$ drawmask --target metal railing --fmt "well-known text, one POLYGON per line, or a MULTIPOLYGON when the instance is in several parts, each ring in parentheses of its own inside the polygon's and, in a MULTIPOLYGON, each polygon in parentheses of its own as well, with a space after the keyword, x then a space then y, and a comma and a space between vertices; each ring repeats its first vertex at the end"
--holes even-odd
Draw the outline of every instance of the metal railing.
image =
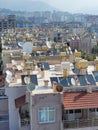
POLYGON ((98 126, 98 119, 92 118, 94 119, 78 119, 73 121, 63 120, 63 125, 64 129, 67 128, 65 129, 72 128, 78 128, 89 127, 98 126))

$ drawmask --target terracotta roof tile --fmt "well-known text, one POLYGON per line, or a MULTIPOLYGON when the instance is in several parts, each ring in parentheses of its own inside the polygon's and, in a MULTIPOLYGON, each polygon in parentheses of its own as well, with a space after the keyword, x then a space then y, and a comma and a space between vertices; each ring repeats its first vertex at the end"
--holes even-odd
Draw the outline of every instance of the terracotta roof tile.
POLYGON ((63 102, 65 110, 66 109, 73 109, 88 108, 98 108, 98 91, 90 93, 84 92, 69 92, 71 93, 67 92, 64 92, 64 98, 63 102))

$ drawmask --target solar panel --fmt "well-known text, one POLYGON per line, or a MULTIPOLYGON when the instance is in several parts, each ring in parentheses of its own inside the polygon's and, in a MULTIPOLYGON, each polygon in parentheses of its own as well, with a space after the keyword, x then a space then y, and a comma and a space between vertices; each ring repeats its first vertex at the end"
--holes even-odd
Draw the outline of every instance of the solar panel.
POLYGON ((40 54, 38 53, 36 53, 36 56, 40 56, 40 54))
POLYGON ((38 85, 37 76, 38 75, 30 75, 30 82, 36 85, 38 85))
POLYGON ((67 79, 63 77, 59 77, 60 84, 64 86, 64 87, 68 87, 68 83, 67 79))
POLYGON ((59 81, 57 77, 50 77, 50 80, 52 84, 54 80, 55 81, 58 83, 59 81))
POLYGON ((37 76, 38 75, 28 75, 30 76, 26 75, 21 75, 22 85, 27 85, 27 83, 25 81, 25 77, 30 77, 30 83, 32 83, 36 85, 38 85, 37 76))
POLYGON ((50 63, 46 62, 44 64, 44 70, 49 70, 50 68, 49 64, 50 63))
POLYGON ((43 68, 45 70, 49 70, 50 68, 49 63, 47 62, 38 62, 37 65, 39 68, 43 68))
POLYGON ((43 63, 42 62, 38 62, 37 64, 38 68, 43 68, 43 63))
POLYGON ((68 82, 71 87, 73 85, 71 81, 72 77, 74 80, 74 76, 69 76, 68 78, 68 82))
POLYGON ((76 68, 71 70, 77 75, 79 75, 79 70, 77 70, 76 68))
POLYGON ((87 83, 84 75, 78 75, 78 78, 81 86, 83 86, 87 85, 87 83))
POLYGON ((64 49, 62 48, 60 48, 60 52, 64 52, 64 49))
POLYGON ((46 56, 50 56, 50 52, 46 52, 46 56))
POLYGON ((92 85, 96 85, 96 83, 92 75, 91 74, 87 74, 86 77, 88 82, 92 85))
POLYGON ((93 72, 96 82, 98 82, 98 72, 97 71, 93 71, 93 72))
POLYGON ((53 55, 56 55, 57 53, 57 52, 54 48, 53 50, 53 55))

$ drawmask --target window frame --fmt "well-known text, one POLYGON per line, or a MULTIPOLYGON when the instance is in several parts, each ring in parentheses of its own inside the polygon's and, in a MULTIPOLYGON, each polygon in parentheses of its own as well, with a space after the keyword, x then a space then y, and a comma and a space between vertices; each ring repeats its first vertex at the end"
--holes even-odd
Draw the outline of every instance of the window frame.
MULTIPOLYGON (((55 121, 55 114, 56 116, 55 112, 55 108, 53 107, 40 107, 38 110, 38 122, 41 124, 50 123, 54 123, 55 121), (47 113, 48 117, 47 115, 47 120, 41 121, 41 119, 40 115, 42 111, 41 109, 43 109, 44 114, 45 113, 47 113), (53 112, 54 115, 53 120, 50 120, 49 117, 49 113, 52 112, 53 112), (49 110, 52 108, 54 110, 49 110), (46 110, 45 111, 45 109, 46 109, 46 110)), ((45 116, 46 116, 46 115, 45 114, 45 116)))

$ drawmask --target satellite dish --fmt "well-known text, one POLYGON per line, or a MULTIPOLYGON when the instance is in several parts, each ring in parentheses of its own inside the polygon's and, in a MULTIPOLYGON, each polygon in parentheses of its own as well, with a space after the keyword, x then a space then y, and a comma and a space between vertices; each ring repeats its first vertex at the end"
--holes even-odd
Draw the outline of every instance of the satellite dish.
POLYGON ((68 47, 69 51, 71 51, 71 47, 68 47))
POLYGON ((78 52, 76 48, 75 51, 76 52, 78 52))
POLYGON ((27 84, 31 83, 30 82, 30 76, 25 76, 24 78, 24 82, 27 84))
POLYGON ((9 83, 12 81, 12 76, 7 76, 6 78, 6 82, 9 83))
POLYGON ((50 41, 46 41, 46 44, 48 48, 51 48, 51 42, 50 41))
POLYGON ((70 68, 73 69, 74 69, 74 67, 73 63, 70 63, 70 68))
POLYGON ((33 43, 29 42, 25 42, 27 43, 24 43, 23 48, 23 52, 28 53, 26 54, 31 54, 32 52, 33 47, 33 43))
POLYGON ((66 48, 66 51, 68 51, 68 48, 66 48))
POLYGON ((33 91, 35 88, 35 84, 31 83, 27 85, 27 90, 29 91, 33 91))
POLYGON ((10 52, 10 56, 13 56, 12 52, 11 54, 10 52))
POLYGON ((70 53, 71 54, 73 54, 71 50, 70 53))
POLYGON ((76 85, 75 79, 73 78, 71 78, 71 82, 73 86, 76 85))
POLYGON ((66 52, 69 56, 69 51, 67 51, 66 52))
POLYGON ((12 72, 8 70, 6 70, 7 77, 8 75, 9 77, 12 76, 12 72))
POLYGON ((80 39, 77 35, 77 40, 79 40, 80 39))
POLYGON ((75 40, 74 36, 73 38, 72 36, 72 40, 75 40))
POLYGON ((24 42, 18 42, 18 46, 22 48, 23 48, 24 42))

